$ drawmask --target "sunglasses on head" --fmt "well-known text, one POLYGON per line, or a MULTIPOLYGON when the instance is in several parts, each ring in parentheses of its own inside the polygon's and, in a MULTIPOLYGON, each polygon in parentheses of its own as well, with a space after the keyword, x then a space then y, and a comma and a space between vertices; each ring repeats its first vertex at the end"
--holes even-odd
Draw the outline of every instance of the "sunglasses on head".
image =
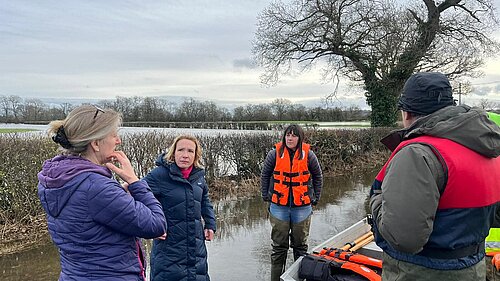
POLYGON ((93 119, 97 119, 96 118, 99 112, 105 113, 105 111, 101 108, 96 105, 92 105, 95 107, 96 111, 94 115, 93 119))

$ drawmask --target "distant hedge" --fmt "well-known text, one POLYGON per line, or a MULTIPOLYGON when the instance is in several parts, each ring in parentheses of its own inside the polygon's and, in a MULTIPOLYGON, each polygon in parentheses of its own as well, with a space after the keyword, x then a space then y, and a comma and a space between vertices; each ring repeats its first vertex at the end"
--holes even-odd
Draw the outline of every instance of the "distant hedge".
MULTIPOLYGON (((280 130, 288 123, 280 122, 235 122, 231 121, 221 122, 142 122, 138 121, 136 122, 124 122, 122 126, 133 127, 148 127, 171 128, 180 128, 203 129, 209 129, 218 130, 222 129, 241 130, 280 130)), ((296 121, 294 122, 300 124, 304 127, 311 128, 317 128, 319 125, 313 122, 301 121, 296 121)))
MULTIPOLYGON (((57 146, 47 137, 41 135, 10 133, 0 135, 0 224, 19 222, 28 222, 32 217, 44 214, 36 193, 37 175, 44 161, 57 154, 57 146)), ((212 198, 223 198, 225 193, 240 196, 250 196, 257 195, 258 181, 262 164, 267 153, 280 138, 280 132, 254 132, 256 133, 219 134, 198 136, 204 149, 203 158, 212 198), (249 194, 235 194, 233 183, 245 183, 255 185, 254 189, 239 189, 249 194)), ((377 129, 345 130, 307 130, 307 140, 316 154, 326 175, 347 173, 356 168, 380 166, 388 155, 388 151, 377 141, 389 131, 389 129, 377 129)), ((134 165, 137 173, 141 177, 154 167, 154 163, 158 155, 166 150, 176 135, 151 131, 151 132, 133 133, 122 136, 123 141, 122 148, 134 165)))

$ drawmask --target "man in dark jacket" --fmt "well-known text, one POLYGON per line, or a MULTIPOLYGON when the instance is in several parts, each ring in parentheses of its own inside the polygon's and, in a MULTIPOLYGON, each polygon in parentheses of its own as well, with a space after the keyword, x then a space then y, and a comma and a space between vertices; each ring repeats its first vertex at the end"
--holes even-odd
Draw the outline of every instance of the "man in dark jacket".
POLYGON ((384 250, 384 261, 383 280, 485 280, 484 241, 494 217, 496 207, 500 199, 500 179, 496 175, 500 174, 500 128, 491 121, 483 110, 466 106, 454 106, 451 87, 447 77, 440 73, 418 73, 411 76, 405 84, 398 106, 401 110, 405 129, 394 132, 381 141, 394 151, 378 175, 372 187, 370 204, 374 219, 374 230, 377 244, 384 250))

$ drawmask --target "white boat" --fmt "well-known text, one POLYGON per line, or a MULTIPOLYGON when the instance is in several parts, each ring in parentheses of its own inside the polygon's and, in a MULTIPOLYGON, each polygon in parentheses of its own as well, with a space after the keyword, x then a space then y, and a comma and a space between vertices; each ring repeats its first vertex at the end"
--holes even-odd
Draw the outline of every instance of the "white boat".
MULTIPOLYGON (((355 240, 359 237, 371 230, 371 226, 367 222, 366 218, 365 218, 343 231, 335 235, 329 239, 317 246, 311 251, 316 252, 320 252, 324 247, 328 247, 341 248, 347 243, 351 242, 355 240)), ((292 264, 281 276, 280 279, 283 281, 303 281, 303 279, 299 278, 299 272, 300 264, 303 258, 299 256, 299 259, 292 264)), ((375 258, 380 259, 382 258, 382 250, 374 242, 370 242, 370 243, 357 250, 358 253, 375 258)))

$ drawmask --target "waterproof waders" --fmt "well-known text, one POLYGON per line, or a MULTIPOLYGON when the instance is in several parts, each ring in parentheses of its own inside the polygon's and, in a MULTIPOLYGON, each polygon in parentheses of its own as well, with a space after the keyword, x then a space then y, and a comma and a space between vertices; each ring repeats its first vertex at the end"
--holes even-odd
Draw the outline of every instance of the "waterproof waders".
POLYGON ((298 223, 292 223, 289 221, 283 221, 276 218, 270 214, 270 221, 272 229, 271 235, 272 241, 271 268, 271 281, 279 281, 281 275, 285 270, 287 254, 289 246, 292 246, 295 261, 301 256, 307 254, 308 244, 307 246, 307 241, 309 234, 311 215, 310 215, 304 220, 298 223))

